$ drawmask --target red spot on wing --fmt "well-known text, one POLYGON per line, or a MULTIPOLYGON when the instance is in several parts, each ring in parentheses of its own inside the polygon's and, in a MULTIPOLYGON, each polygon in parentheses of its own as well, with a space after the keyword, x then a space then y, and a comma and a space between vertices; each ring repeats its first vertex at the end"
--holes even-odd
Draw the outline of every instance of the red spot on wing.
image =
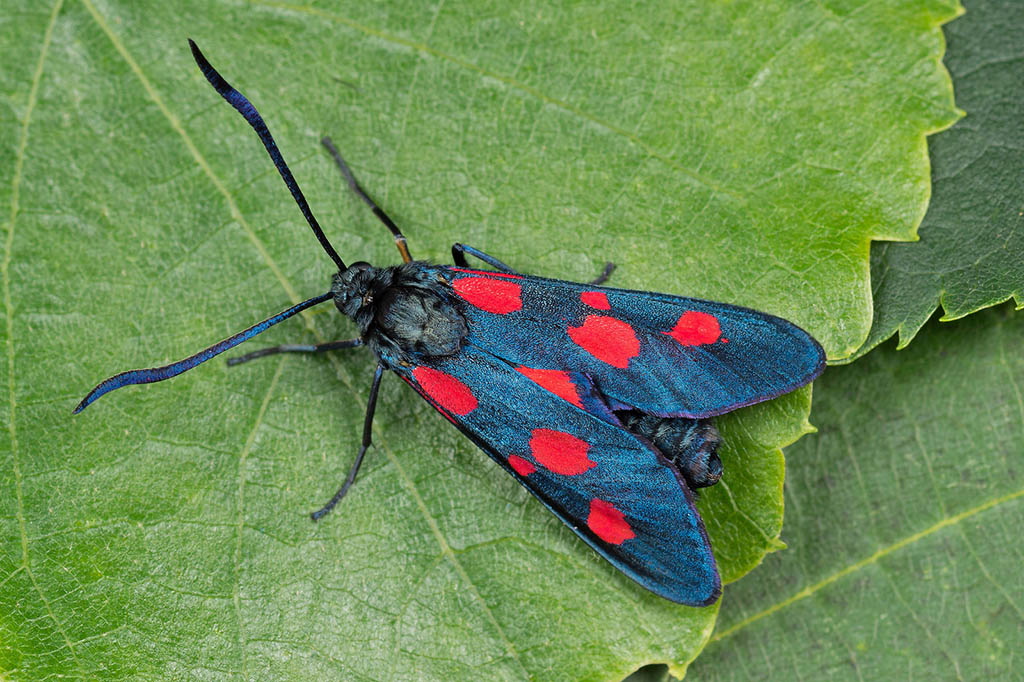
POLYGON ((522 476, 527 476, 535 472, 536 468, 532 463, 525 459, 516 455, 509 455, 508 460, 509 464, 516 472, 522 476))
POLYGON ((457 424, 453 418, 446 412, 428 395, 418 386, 411 381, 407 376, 399 374, 400 378, 408 384, 440 413, 449 421, 454 424, 457 424))
POLYGON ((626 368, 631 358, 638 355, 640 343, 633 328, 627 323, 612 317, 595 315, 590 315, 585 320, 582 326, 568 329, 569 336, 576 344, 596 358, 618 368, 626 368))
POLYGON ((583 409, 582 402, 577 387, 571 380, 568 372, 559 370, 551 370, 535 369, 521 366, 516 368, 519 372, 550 392, 583 409))
POLYGON ((508 279, 523 279, 523 276, 513 274, 490 271, 484 271, 460 268, 456 267, 449 267, 449 270, 464 273, 483 276, 507 278, 508 279))
POLYGON ((680 317, 672 331, 664 333, 676 339, 680 344, 688 346, 700 345, 713 343, 719 339, 721 332, 719 321, 714 315, 697 311, 687 311, 680 317))
POLYGON ((603 292, 589 291, 581 293, 580 298, 582 303, 596 309, 605 310, 610 310, 610 304, 605 293, 603 292))
POLYGON ((595 498, 591 500, 589 514, 586 522, 589 528, 599 537, 610 544, 619 545, 625 541, 635 537, 635 533, 630 527, 623 513, 609 502, 595 498))
POLYGON ((456 415, 463 416, 476 409, 478 402, 468 387, 458 379, 438 370, 427 367, 421 366, 413 369, 413 374, 422 391, 438 406, 456 415))
POLYGON ((589 444, 567 433, 546 429, 534 429, 531 434, 530 446, 532 455, 541 465, 555 473, 565 475, 579 475, 597 465, 587 457, 589 444))
POLYGON ((452 285, 458 295, 472 305, 487 312, 498 314, 506 314, 522 309, 521 286, 515 282, 496 280, 479 277, 466 277, 453 280, 452 285))

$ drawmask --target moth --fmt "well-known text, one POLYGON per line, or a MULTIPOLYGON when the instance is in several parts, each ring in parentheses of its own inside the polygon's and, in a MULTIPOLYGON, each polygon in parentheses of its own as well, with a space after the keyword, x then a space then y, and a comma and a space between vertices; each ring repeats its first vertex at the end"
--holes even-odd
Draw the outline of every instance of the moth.
POLYGON ((698 607, 715 603, 722 584, 705 528, 695 506, 694 489, 716 483, 722 473, 715 416, 795 390, 816 378, 826 365, 823 349, 811 335, 785 319, 734 305, 672 295, 603 287, 612 264, 592 283, 577 283, 522 274, 481 250, 457 243, 452 246, 453 266, 413 260, 402 232, 360 185, 331 141, 323 140, 352 189, 392 233, 403 263, 379 268, 362 261, 346 265, 325 236, 260 114, 240 92, 227 83, 190 39, 192 54, 208 82, 252 125, 322 247, 337 267, 328 291, 293 306, 183 360, 165 366, 120 373, 100 383, 74 408, 76 414, 106 393, 128 385, 161 381, 185 372, 310 307, 330 301, 359 328, 359 338, 312 345, 286 345, 263 349, 229 361, 230 365, 281 352, 317 353, 366 346, 377 360, 364 421, 362 443, 343 485, 312 517, 315 521, 331 511, 352 486, 368 448, 379 388, 385 370, 392 371, 536 497, 600 555, 646 589, 673 601, 698 607), (467 255, 477 259, 490 269, 470 268, 467 255))

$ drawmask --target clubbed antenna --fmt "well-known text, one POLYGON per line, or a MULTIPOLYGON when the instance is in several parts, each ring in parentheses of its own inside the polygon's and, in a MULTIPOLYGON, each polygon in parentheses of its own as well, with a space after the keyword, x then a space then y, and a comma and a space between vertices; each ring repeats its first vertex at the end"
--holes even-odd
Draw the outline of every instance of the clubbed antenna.
POLYGON ((290 192, 323 248, 337 265, 340 271, 346 270, 346 266, 336 251, 327 239, 278 148, 262 117, 248 99, 229 84, 207 60, 193 40, 188 40, 194 58, 205 77, 218 93, 239 112, 257 133, 264 145, 290 192))
POLYGON ((391 232, 404 263, 412 262, 412 258, 409 252, 406 239, 392 219, 386 214, 366 192, 359 183, 338 150, 329 137, 325 136, 321 141, 322 145, 328 150, 353 192, 365 203, 369 206, 374 214, 391 232))
POLYGON ((333 298, 330 291, 295 305, 284 311, 262 321, 241 332, 207 348, 183 360, 161 367, 133 370, 118 374, 107 379, 95 387, 78 405, 72 412, 76 415, 104 394, 127 385, 157 382, 172 378, 253 337, 270 327, 308 308, 333 298))

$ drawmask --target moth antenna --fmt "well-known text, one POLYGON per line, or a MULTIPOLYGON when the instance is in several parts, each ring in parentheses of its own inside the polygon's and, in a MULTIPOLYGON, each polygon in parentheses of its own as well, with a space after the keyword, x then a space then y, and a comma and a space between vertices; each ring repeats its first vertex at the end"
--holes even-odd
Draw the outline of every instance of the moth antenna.
POLYGON ((73 414, 80 412, 104 394, 127 385, 157 382, 172 378, 259 334, 268 328, 302 311, 332 298, 330 291, 299 303, 284 311, 266 319, 244 330, 185 359, 165 366, 127 371, 111 377, 97 385, 74 409, 73 414))
POLYGON ((389 230, 392 234, 403 261, 407 263, 413 261, 408 249, 406 239, 392 219, 387 215, 367 193, 358 182, 351 170, 330 138, 326 136, 321 139, 321 144, 327 149, 346 180, 352 191, 371 209, 374 214, 389 230))
POLYGON ((247 98, 229 84, 207 60, 193 40, 188 40, 194 59, 208 81, 219 94, 240 113, 257 133, 298 206, 325 251, 337 265, 340 271, 344 271, 346 266, 323 232, 308 203, 279 150, 263 118, 247 98))

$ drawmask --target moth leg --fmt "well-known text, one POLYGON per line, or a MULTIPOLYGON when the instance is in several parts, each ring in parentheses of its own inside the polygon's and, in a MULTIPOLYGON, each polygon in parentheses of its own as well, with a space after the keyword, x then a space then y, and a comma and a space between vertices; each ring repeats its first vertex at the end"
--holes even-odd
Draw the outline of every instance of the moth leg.
MULTIPOLYGON (((475 248, 459 243, 455 243, 452 247, 452 254, 454 263, 460 267, 468 267, 468 263, 466 259, 466 254, 471 255, 503 272, 512 273, 517 273, 514 269, 492 256, 475 248)), ((589 282, 590 285, 598 285, 602 284, 608 280, 615 267, 614 263, 607 262, 602 271, 597 278, 589 282)))
POLYGON ((366 452, 372 442, 372 424, 380 385, 384 370, 384 365, 378 365, 375 372, 370 392, 364 423, 362 442, 360 449, 345 481, 331 499, 321 508, 310 515, 313 521, 317 521, 330 512, 345 495, 353 483, 360 468, 366 452))
POLYGON ((364 342, 359 338, 335 341, 319 344, 286 344, 260 349, 241 356, 231 358, 227 360, 228 366, 235 366, 256 359, 280 353, 318 353, 362 346, 364 342))
POLYGON ((600 285, 607 281, 612 273, 615 269, 615 264, 607 261, 602 271, 597 278, 589 282, 590 285, 600 285))
POLYGON ((374 214, 391 232, 394 238, 396 246, 404 262, 408 264, 412 259, 408 249, 406 240, 395 223, 376 203, 364 190, 359 184, 351 170, 329 137, 322 137, 321 143, 331 155, 353 192, 365 203, 369 206, 374 214))
POLYGON ((502 272, 511 273, 516 273, 516 271, 496 258, 488 254, 473 247, 458 243, 452 245, 452 254, 454 263, 461 267, 468 267, 468 263, 466 259, 466 254, 471 255, 502 272))

